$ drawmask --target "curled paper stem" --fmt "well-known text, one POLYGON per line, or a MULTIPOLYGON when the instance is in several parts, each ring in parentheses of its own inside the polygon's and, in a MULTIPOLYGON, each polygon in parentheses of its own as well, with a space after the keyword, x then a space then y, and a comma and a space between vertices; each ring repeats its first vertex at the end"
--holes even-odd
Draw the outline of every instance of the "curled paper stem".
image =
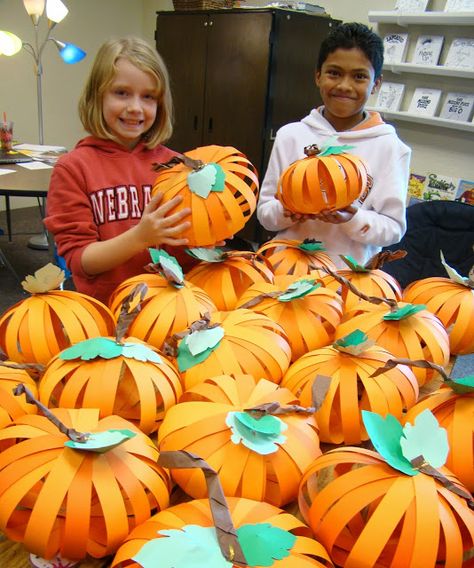
POLYGON ((465 499, 470 509, 474 510, 474 501, 470 493, 461 487, 457 485, 435 468, 430 465, 425 461, 424 457, 420 455, 413 459, 411 462, 412 467, 417 470, 436 479, 446 488, 456 494, 465 499))
POLYGON ((130 325, 137 315, 141 310, 141 304, 143 301, 148 288, 145 283, 141 283, 135 286, 128 296, 124 299, 118 319, 116 329, 116 336, 115 338, 117 343, 121 343, 130 325), (131 303, 136 296, 140 296, 140 300, 136 307, 131 311, 129 311, 131 303))
POLYGON ((161 452, 158 460, 158 464, 168 469, 179 468, 201 469, 205 477, 208 491, 208 496, 211 512, 215 527, 219 545, 223 555, 226 559, 236 565, 243 566, 248 565, 241 547, 239 543, 236 530, 233 523, 225 496, 216 471, 204 460, 192 453, 183 450, 181 451, 165 451, 161 452))
POLYGON ((205 164, 200 160, 196 160, 184 154, 179 154, 167 162, 161 163, 153 163, 152 166, 154 171, 158 171, 162 169, 170 169, 176 165, 181 163, 194 171, 197 171, 203 168, 205 164))
POLYGON ((249 309, 257 305, 262 301, 267 298, 277 298, 287 292, 286 290, 282 291, 276 291, 265 293, 260 294, 249 300, 238 308, 242 309, 249 309))
POLYGON ((57 427, 61 433, 65 434, 72 441, 80 443, 85 443, 89 437, 89 433, 82 433, 72 428, 69 428, 54 415, 49 409, 36 399, 29 389, 22 382, 13 389, 13 395, 18 396, 24 394, 27 402, 36 405, 46 418, 52 422, 57 427))
POLYGON ((24 364, 5 362, 7 361, 0 360, 0 366, 1 366, 13 369, 34 371, 36 375, 41 375, 46 367, 39 363, 22 363, 24 364))
POLYGON ((318 374, 313 381, 312 388, 312 400, 315 413, 320 409, 324 401, 330 386, 332 378, 327 376, 318 374))
POLYGON ((387 304, 392 312, 396 310, 398 305, 396 300, 384 298, 373 296, 369 296, 363 293, 359 290, 347 279, 326 267, 327 266, 321 266, 320 269, 324 271, 328 274, 332 276, 336 281, 345 286, 349 288, 349 290, 362 299, 374 304, 379 304, 383 303, 387 304))
POLYGON ((314 407, 304 407, 297 405, 290 405, 282 407, 279 402, 269 402, 251 408, 247 408, 243 410, 249 413, 256 414, 258 419, 259 418, 265 415, 283 415, 293 413, 308 414, 312 414, 316 411, 314 407))
POLYGON ((407 251, 400 249, 393 251, 381 251, 373 256, 365 263, 364 268, 370 270, 374 270, 379 269, 387 262, 391 262, 403 258, 407 255, 407 251))
POLYGON ((377 369, 369 376, 372 377, 376 377, 395 367, 399 364, 408 365, 408 366, 436 370, 442 377, 444 381, 449 381, 449 378, 445 371, 443 367, 434 363, 424 360, 413 360, 405 358, 395 358, 387 360, 384 366, 377 369))
POLYGON ((209 312, 202 315, 202 319, 197 320, 193 322, 189 328, 185 331, 173 334, 163 345, 163 350, 164 354, 169 356, 176 357, 178 350, 178 342, 188 335, 194 332, 203 330, 212 329, 221 325, 217 323, 211 324, 210 321, 210 316, 209 312))

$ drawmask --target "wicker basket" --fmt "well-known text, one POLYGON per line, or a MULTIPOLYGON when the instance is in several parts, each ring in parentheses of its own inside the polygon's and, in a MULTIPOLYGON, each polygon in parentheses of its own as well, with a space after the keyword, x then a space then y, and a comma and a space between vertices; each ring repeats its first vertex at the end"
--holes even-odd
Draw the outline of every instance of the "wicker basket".
POLYGON ((233 8, 234 6, 234 0, 173 0, 173 6, 176 11, 206 10, 213 10, 233 8))

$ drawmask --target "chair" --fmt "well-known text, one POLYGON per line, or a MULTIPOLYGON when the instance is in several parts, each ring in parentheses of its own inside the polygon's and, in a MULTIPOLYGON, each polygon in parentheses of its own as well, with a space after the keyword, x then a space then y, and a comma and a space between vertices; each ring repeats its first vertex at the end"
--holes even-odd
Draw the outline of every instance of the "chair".
POLYGON ((453 201, 427 201, 414 204, 407 208, 407 229, 406 233, 399 243, 384 248, 383 250, 392 250, 403 249, 408 253, 405 258, 385 264, 383 270, 395 277, 403 288, 413 281, 424 278, 435 276, 447 277, 447 273, 441 263, 439 251, 443 252, 446 262, 463 276, 467 276, 470 270, 474 265, 474 207, 465 203, 453 201))

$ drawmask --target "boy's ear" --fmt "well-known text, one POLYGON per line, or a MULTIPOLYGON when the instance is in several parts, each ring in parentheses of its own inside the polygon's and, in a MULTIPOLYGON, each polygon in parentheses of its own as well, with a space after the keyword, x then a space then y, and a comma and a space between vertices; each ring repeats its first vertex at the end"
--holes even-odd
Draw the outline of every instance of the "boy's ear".
POLYGON ((371 94, 373 94, 377 92, 379 90, 383 80, 383 75, 380 75, 375 81, 371 91, 371 94))
POLYGON ((320 70, 317 70, 315 73, 315 83, 318 88, 319 86, 319 82, 321 73, 320 70))

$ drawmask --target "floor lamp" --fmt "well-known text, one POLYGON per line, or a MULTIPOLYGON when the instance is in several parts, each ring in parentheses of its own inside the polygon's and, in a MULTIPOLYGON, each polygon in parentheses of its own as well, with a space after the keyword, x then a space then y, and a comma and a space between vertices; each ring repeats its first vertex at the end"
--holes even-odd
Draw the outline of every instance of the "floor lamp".
MULTIPOLYGON (((23 48, 33 57, 36 80, 38 128, 38 140, 40 145, 44 145, 43 110, 42 85, 43 69, 42 58, 45 47, 51 42, 55 44, 63 61, 68 64, 75 64, 85 58, 86 52, 73 44, 63 42, 52 37, 51 34, 55 26, 65 18, 68 12, 67 8, 61 0, 23 0, 25 10, 31 18, 34 29, 34 39, 33 43, 24 42, 12 33, 0 30, 0 55, 13 55, 23 48), (39 23, 46 8, 47 30, 44 37, 40 39, 39 23)), ((48 244, 45 233, 31 237, 28 244, 31 248, 48 249, 48 244)))

